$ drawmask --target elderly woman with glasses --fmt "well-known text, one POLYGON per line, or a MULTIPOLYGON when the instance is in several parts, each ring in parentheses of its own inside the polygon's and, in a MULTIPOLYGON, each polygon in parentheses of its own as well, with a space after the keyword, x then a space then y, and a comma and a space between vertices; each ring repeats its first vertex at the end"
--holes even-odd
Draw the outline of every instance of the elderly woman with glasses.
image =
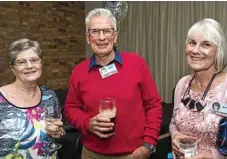
POLYGON ((42 73, 43 64, 42 59, 42 52, 39 45, 36 41, 32 41, 28 39, 20 39, 11 44, 8 52, 10 67, 15 76, 15 80, 13 83, 0 87, 0 158, 9 158, 44 159, 56 158, 56 150, 53 150, 52 145, 52 137, 58 138, 64 135, 63 124, 59 118, 54 123, 43 121, 47 115, 54 114, 59 110, 57 96, 53 91, 43 86, 39 87, 37 83, 42 73))
POLYGON ((186 40, 185 54, 189 67, 193 70, 194 74, 183 77, 178 83, 175 90, 174 101, 174 110, 172 119, 170 125, 170 131, 172 139, 172 149, 175 155, 181 158, 192 156, 190 159, 204 159, 202 158, 211 159, 220 159, 225 157, 218 151, 216 143, 219 129, 219 122, 223 117, 214 111, 212 105, 218 103, 222 106, 227 104, 227 75, 223 70, 225 69, 227 62, 227 47, 225 34, 222 28, 218 22, 212 19, 204 19, 194 24, 190 29, 189 29, 186 40), (191 151, 186 151, 181 146, 180 141, 185 140, 193 140, 193 138, 197 140, 197 146, 195 152, 191 151))

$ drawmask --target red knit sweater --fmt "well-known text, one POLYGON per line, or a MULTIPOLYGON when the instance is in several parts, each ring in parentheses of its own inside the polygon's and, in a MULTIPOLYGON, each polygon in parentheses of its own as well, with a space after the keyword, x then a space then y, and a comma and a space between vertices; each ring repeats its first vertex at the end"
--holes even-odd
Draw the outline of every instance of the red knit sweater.
POLYGON ((71 75, 69 83, 69 90, 65 105, 65 114, 70 123, 82 132, 83 136, 82 142, 85 147, 95 152, 102 154, 124 154, 131 153, 143 143, 141 142, 147 142, 156 145, 161 126, 162 112, 161 100, 154 81, 144 59, 134 53, 120 53, 122 60, 122 65, 116 62, 115 63, 118 70, 118 73, 102 79, 97 66, 88 71, 90 59, 83 61, 74 68, 71 75), (98 113, 99 100, 107 97, 116 98, 116 106, 117 110, 115 122, 115 135, 108 139, 103 140, 89 132, 88 127, 90 119, 98 113))

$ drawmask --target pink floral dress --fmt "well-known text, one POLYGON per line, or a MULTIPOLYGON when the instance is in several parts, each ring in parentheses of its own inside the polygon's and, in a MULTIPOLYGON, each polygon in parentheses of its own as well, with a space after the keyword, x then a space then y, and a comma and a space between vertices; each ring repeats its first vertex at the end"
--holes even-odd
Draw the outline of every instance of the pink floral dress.
MULTIPOLYGON (((215 102, 227 103, 227 79, 222 83, 214 88, 209 90, 206 96, 205 101, 207 104, 204 109, 199 112, 194 112, 189 109, 185 106, 183 104, 180 100, 187 88, 193 76, 189 75, 182 78, 178 83, 176 87, 174 103, 175 103, 173 112, 173 116, 170 125, 170 132, 172 139, 179 133, 190 136, 198 137, 198 150, 197 148, 198 153, 204 151, 211 150, 215 159, 219 159, 224 158, 216 149, 216 137, 217 135, 219 122, 222 117, 214 113, 212 109, 212 104, 215 102)), ((203 94, 197 93, 190 90, 190 94, 192 99, 196 100, 200 99, 203 94)))

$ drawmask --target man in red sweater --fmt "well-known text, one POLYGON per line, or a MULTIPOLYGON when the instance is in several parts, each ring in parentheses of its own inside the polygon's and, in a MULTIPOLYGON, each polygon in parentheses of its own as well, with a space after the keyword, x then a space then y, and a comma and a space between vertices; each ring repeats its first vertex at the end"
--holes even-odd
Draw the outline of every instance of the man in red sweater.
POLYGON ((154 153, 161 126, 162 112, 161 100, 154 81, 151 75, 148 67, 144 59, 134 53, 119 52, 113 45, 116 44, 118 35, 116 19, 108 9, 95 9, 90 11, 86 18, 86 37, 88 44, 90 44, 94 54, 91 58, 84 61, 77 65, 72 71, 69 83, 69 90, 65 105, 65 114, 70 123, 82 132, 82 140, 83 146, 82 159, 148 159, 151 153, 154 153), (101 100, 108 97, 116 99, 116 117, 114 123, 108 118, 99 113, 99 105, 101 100), (110 132, 114 129, 114 133, 110 132))

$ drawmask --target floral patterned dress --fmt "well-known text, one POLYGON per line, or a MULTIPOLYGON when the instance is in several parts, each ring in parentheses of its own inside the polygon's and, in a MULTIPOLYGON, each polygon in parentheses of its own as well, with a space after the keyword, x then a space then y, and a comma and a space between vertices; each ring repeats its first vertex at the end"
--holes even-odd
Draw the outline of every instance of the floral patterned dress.
POLYGON ((43 120, 45 103, 49 102, 50 100, 55 104, 50 107, 57 108, 58 104, 57 96, 56 96, 55 92, 51 90, 46 87, 40 87, 42 93, 42 97, 38 105, 27 108, 21 108, 16 106, 11 103, 5 98, 0 91, 0 159, 56 159, 56 152, 50 153, 50 144, 52 140, 46 133, 44 126, 44 120, 43 120))
MULTIPOLYGON (((214 156, 218 156, 214 159, 219 159, 223 157, 216 149, 216 138, 219 127, 218 128, 219 122, 222 117, 214 113, 212 109, 212 104, 215 102, 223 103, 227 104, 227 79, 222 83, 214 88, 209 90, 206 96, 205 101, 207 104, 204 109, 198 112, 194 112, 189 109, 185 106, 183 104, 180 100, 187 88, 193 76, 189 75, 190 76, 183 77, 178 83, 176 89, 182 88, 182 90, 175 92, 174 107, 173 116, 170 125, 170 132, 173 139, 178 133, 190 136, 198 137, 198 145, 197 149, 198 153, 205 151, 211 150, 214 156)), ((190 94, 192 99, 197 100, 202 97, 203 93, 197 93, 190 90, 190 94)))

